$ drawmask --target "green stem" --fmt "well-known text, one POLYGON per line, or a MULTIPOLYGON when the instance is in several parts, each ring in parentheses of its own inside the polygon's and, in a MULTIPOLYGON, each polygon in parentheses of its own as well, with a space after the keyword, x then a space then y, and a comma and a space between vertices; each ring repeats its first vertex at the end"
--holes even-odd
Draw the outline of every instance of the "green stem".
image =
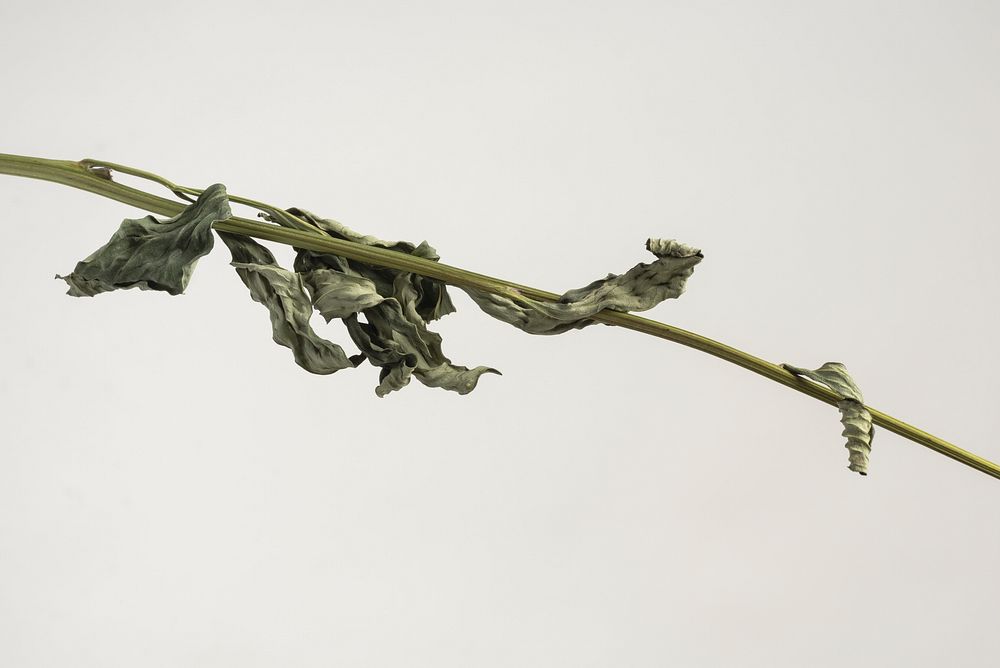
MULTIPOLYGON (((559 295, 402 253, 337 239, 323 233, 310 223, 279 208, 253 200, 230 195, 230 200, 260 209, 269 214, 279 225, 268 224, 237 217, 215 223, 214 227, 221 231, 235 233, 315 251, 331 253, 359 261, 423 275, 453 285, 512 297, 525 296, 537 300, 558 301, 559 295)), ((0 154, 0 173, 56 182, 104 196, 160 215, 175 216, 187 205, 109 180, 106 169, 111 169, 159 183, 178 195, 199 194, 201 190, 180 186, 149 172, 98 160, 68 161, 0 154)), ((625 328, 678 343, 720 358, 831 405, 836 405, 841 398, 828 388, 796 376, 780 366, 708 338, 682 329, 626 313, 605 310, 592 318, 596 321, 625 328)), ((999 465, 866 405, 877 425, 996 478, 1000 479, 999 465)))
MULTIPOLYGON (((85 159, 78 162, 90 170, 102 174, 101 169, 115 171, 145 179, 162 185, 170 190, 176 195, 190 203, 195 202, 188 195, 200 196, 204 189, 192 188, 178 185, 160 176, 147 171, 119 164, 91 159, 85 159)), ((310 222, 290 214, 284 210, 262 202, 226 193, 229 201, 249 206, 265 212, 285 226, 319 234, 326 235, 322 230, 310 222)))

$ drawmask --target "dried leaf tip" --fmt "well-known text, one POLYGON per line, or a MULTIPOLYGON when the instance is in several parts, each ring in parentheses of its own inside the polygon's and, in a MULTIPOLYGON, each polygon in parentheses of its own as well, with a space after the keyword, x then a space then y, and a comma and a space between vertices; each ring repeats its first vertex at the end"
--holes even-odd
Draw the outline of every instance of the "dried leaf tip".
POLYGON ((849 451, 849 469, 866 476, 874 433, 872 416, 865 407, 862 393, 847 371, 844 364, 837 362, 827 362, 814 371, 786 364, 780 365, 790 372, 826 386, 842 397, 837 406, 841 413, 841 421, 844 426, 842 435, 847 437, 846 447, 849 451))
POLYGON ((585 327, 596 323, 591 318, 604 309, 625 312, 649 310, 666 299, 679 297, 685 290, 687 280, 703 257, 700 250, 671 239, 647 239, 646 248, 658 258, 650 263, 640 263, 622 275, 610 274, 583 287, 565 292, 556 303, 540 301, 517 295, 513 298, 466 287, 462 288, 484 312, 530 334, 551 335, 585 327))
POLYGON ((646 243, 646 249, 659 257, 675 257, 680 258, 697 256, 704 257, 700 249, 689 246, 673 239, 657 239, 649 238, 646 243))

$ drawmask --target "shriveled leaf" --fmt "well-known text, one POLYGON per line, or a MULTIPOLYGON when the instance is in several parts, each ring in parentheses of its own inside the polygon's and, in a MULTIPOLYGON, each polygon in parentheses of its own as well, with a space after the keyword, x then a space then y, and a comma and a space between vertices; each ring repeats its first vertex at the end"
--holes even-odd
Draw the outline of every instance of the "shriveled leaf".
POLYGON ((500 371, 486 366, 479 366, 472 368, 452 364, 445 358, 445 362, 441 364, 427 368, 419 368, 414 371, 414 375, 426 386, 447 389, 463 395, 472 391, 476 388, 479 378, 486 373, 502 375, 500 371))
POLYGON ((842 398, 837 404, 841 415, 841 421, 844 426, 842 435, 847 437, 846 447, 849 451, 849 469, 866 476, 874 433, 871 413, 864 407, 864 400, 860 390, 848 373, 845 366, 838 362, 827 362, 814 371, 782 363, 783 368, 794 374, 799 375, 826 386, 842 398))
MULTIPOLYGON (((427 323, 455 310, 443 283, 408 272, 371 265, 332 254, 297 249, 295 267, 309 289, 314 305, 326 319, 342 318, 353 340, 370 362, 381 369, 376 394, 380 397, 406 386, 413 376, 429 387, 438 387, 464 394, 473 391, 483 373, 500 373, 486 365, 472 368, 453 364, 441 351, 441 336, 427 329, 427 323), (364 314, 365 323, 357 315, 358 310, 364 314)), ((391 242, 360 234, 335 221, 321 218, 307 211, 293 208, 287 211, 311 222, 335 238, 409 254, 435 261, 439 259, 437 252, 425 242, 417 245, 404 241, 391 242)))
POLYGON ((126 219, 106 244, 76 265, 74 271, 68 275, 55 277, 64 280, 70 287, 67 294, 74 296, 89 296, 120 289, 138 288, 144 290, 164 291, 172 295, 180 294, 185 290, 198 259, 212 251, 214 240, 211 227, 213 223, 231 217, 226 190, 222 184, 215 184, 206 189, 194 202, 175 217, 161 221, 150 215, 139 219, 126 219))
MULTIPOLYGON (((391 309, 391 305, 384 301, 379 309, 369 309, 365 314, 367 322, 361 322, 355 314, 345 318, 344 322, 353 341, 362 350, 368 362, 380 368, 379 384, 376 388, 376 396, 383 397, 388 393, 406 386, 410 380, 418 359, 414 354, 405 352, 402 347, 394 342, 391 330, 384 325, 388 318, 380 317, 380 312, 386 308, 391 309)), ((390 300, 397 306, 396 300, 390 300)))
POLYGON ((418 287, 411 279, 411 275, 402 272, 394 281, 394 299, 399 303, 401 315, 413 326, 410 330, 400 329, 409 334, 406 343, 414 348, 417 359, 413 374, 426 386, 443 388, 464 395, 475 389, 479 379, 483 374, 488 373, 500 375, 498 370, 483 365, 472 368, 452 364, 450 359, 444 355, 441 349, 442 340, 440 335, 427 329, 425 322, 419 311, 421 294, 418 287), (419 337, 422 345, 416 346, 412 337, 419 337))
POLYGON ((659 259, 651 263, 640 263, 622 275, 611 274, 584 287, 566 292, 558 302, 543 302, 520 295, 504 296, 462 287, 485 313, 532 334, 551 335, 585 327, 595 323, 589 319, 604 309, 627 312, 648 310, 665 299, 678 297, 683 293, 687 280, 694 268, 703 258, 701 251, 673 240, 649 239, 645 247, 659 259))
MULTIPOLYGON (((384 297, 392 296, 393 285, 400 272, 392 268, 379 267, 333 255, 299 249, 295 267, 296 271, 306 272, 319 268, 333 269, 367 278, 375 284, 377 292, 384 297)), ((311 212, 291 207, 288 212, 311 222, 334 238, 408 254, 433 261, 441 259, 435 249, 424 241, 417 245, 404 241, 385 241, 369 235, 363 235, 334 220, 321 218, 311 212)), ((444 283, 412 273, 407 273, 416 293, 416 311, 426 323, 456 311, 444 283)))
POLYGON ((365 235, 355 231, 335 220, 321 218, 315 214, 300 208, 294 207, 286 210, 291 214, 304 219, 312 223, 335 238, 346 240, 363 245, 379 247, 398 252, 415 255, 427 259, 435 260, 440 259, 435 250, 425 241, 418 245, 405 241, 386 241, 370 235, 365 235))
POLYGON ((465 394, 473 390, 484 373, 500 373, 494 369, 484 366, 469 368, 453 364, 441 351, 441 336, 427 329, 426 323, 416 310, 416 291, 407 272, 399 272, 395 280, 393 294, 374 306, 363 311, 367 323, 354 316, 343 319, 352 338, 371 363, 382 369, 376 394, 381 397, 408 384, 412 375, 427 386, 438 387, 465 394))
MULTIPOLYGON (((429 330, 421 317, 417 315, 405 292, 401 292, 398 298, 387 298, 377 305, 364 311, 367 323, 361 322, 355 315, 344 319, 352 339, 372 364, 382 368, 376 394, 381 397, 409 383, 411 375, 429 387, 438 387, 465 394, 474 390, 481 375, 488 373, 500 374, 497 370, 484 366, 469 368, 453 364, 441 351, 441 336, 429 330)), ((407 278, 402 274, 400 282, 405 283, 407 278)))
POLYGON ((450 390, 464 395, 475 389, 481 376, 486 373, 499 374, 498 370, 483 365, 472 368, 454 364, 440 352, 440 336, 426 330, 405 332, 405 328, 389 333, 385 323, 394 322, 398 324, 399 315, 396 308, 395 300, 389 299, 365 313, 370 324, 361 323, 353 316, 345 320, 352 338, 372 364, 381 367, 380 381, 375 393, 381 397, 408 384, 411 377, 415 377, 425 385, 450 390), (429 339, 420 339, 421 333, 429 339))
POLYGON ((844 364, 837 362, 827 362, 817 369, 813 370, 797 367, 787 364, 782 364, 783 368, 794 374, 808 378, 821 384, 825 385, 843 398, 850 399, 863 403, 864 399, 860 389, 849 375, 844 364))
POLYGON ((220 236, 232 252, 232 264, 243 282, 249 288, 253 300, 264 305, 269 310, 274 342, 292 349, 296 362, 303 368, 315 374, 331 374, 341 369, 355 367, 363 358, 359 356, 350 359, 341 347, 317 335, 309 323, 312 312, 312 303, 303 283, 302 277, 279 266, 269 250, 249 237, 220 232, 220 236))
POLYGON ((334 270, 321 268, 300 275, 309 291, 313 305, 321 314, 328 323, 333 319, 343 318, 381 303, 384 298, 378 294, 373 282, 366 278, 334 270))

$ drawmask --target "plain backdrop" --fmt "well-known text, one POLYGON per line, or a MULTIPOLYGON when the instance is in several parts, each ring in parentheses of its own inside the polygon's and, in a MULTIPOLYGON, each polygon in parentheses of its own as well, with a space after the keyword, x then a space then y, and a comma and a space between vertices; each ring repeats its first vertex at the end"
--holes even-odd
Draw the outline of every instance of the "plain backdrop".
MULTIPOLYGON (((313 377, 272 341, 267 312, 248 297, 223 245, 201 260, 185 296, 129 290, 76 300, 54 279, 105 242, 134 208, 54 184, 4 176, 0 406, 0 665, 15 667, 320 666, 354 667, 993 666, 1000 618, 1000 482, 878 428, 868 478, 850 473, 837 410, 710 356, 633 332, 600 326, 555 337, 532 337, 481 314, 461 291, 452 291, 459 311, 434 325, 452 361, 501 369, 466 397, 418 384, 378 400, 374 367, 313 377)), ((1000 9, 995 2, 99 2, 5 0, 0 6, 1 151, 63 159, 94 157, 141 167, 194 187, 222 181, 235 194, 311 210, 386 239, 428 240, 449 264, 558 292, 648 260, 646 237, 675 238, 705 251, 685 294, 646 314, 770 359, 813 368, 832 360, 845 362, 872 405, 997 462, 1000 151, 1000 9)), ((317 330, 353 350, 343 326, 316 319, 317 330)))

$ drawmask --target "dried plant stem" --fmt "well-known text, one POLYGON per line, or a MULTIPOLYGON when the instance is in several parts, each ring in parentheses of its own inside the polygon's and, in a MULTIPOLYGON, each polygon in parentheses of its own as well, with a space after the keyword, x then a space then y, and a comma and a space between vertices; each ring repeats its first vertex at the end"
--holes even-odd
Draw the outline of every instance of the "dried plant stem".
MULTIPOLYGON (((214 223, 215 229, 285 244, 314 251, 331 253, 359 261, 423 275, 449 284, 512 297, 521 295, 537 300, 558 301, 559 295, 390 250, 339 240, 323 234, 310 223, 279 208, 253 200, 230 195, 229 200, 263 210, 277 225, 236 217, 214 223)), ((186 204, 160 197, 108 179, 108 169, 146 179, 164 186, 180 197, 199 194, 201 190, 177 185, 157 175, 130 167, 97 160, 68 161, 0 154, 0 173, 50 181, 88 191, 161 215, 174 216, 185 208, 186 204)), ((836 407, 840 397, 827 388, 794 375, 778 365, 692 332, 630 314, 605 310, 591 319, 675 342, 718 357, 836 407)), ((866 405, 877 425, 1000 480, 1000 466, 873 408, 866 405)))

